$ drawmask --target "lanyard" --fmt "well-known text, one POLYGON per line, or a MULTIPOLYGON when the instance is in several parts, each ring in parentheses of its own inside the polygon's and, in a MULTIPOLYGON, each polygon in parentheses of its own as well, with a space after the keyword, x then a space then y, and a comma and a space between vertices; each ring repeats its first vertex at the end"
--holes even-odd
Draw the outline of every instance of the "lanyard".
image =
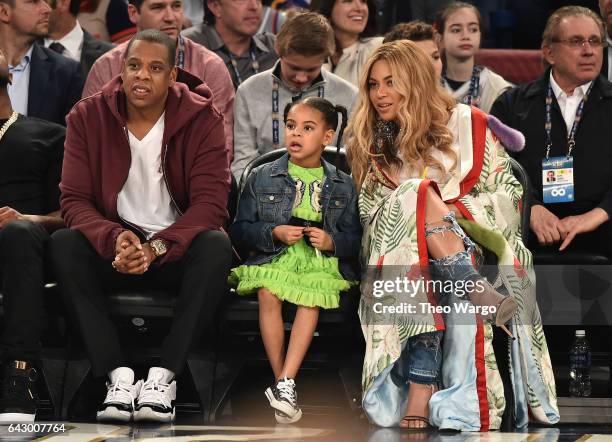
MULTIPOLYGON (((473 105, 479 108, 480 100, 479 92, 480 86, 480 77, 482 70, 482 66, 473 66, 472 74, 470 80, 470 86, 468 92, 461 100, 462 103, 468 105, 473 105)), ((442 75, 446 80, 446 72, 442 75)))
POLYGON ((182 36, 179 35, 178 42, 177 62, 177 66, 182 69, 184 69, 185 59, 184 41, 182 36))
MULTIPOLYGON (((278 149, 280 146, 280 121, 279 98, 279 92, 280 84, 277 78, 273 77, 272 100, 272 124, 273 146, 274 149, 278 149)), ((324 98, 324 88, 322 85, 317 87, 317 94, 319 98, 324 98)), ((302 93, 296 97, 295 96, 293 100, 301 98, 302 93)))
MULTIPOLYGON (((553 96, 553 90, 551 85, 549 82, 546 100, 545 125, 546 147, 546 159, 548 159, 552 145, 552 123, 551 119, 553 96)), ((567 159, 571 156, 573 148, 575 147, 575 135, 584 110, 584 106, 592 89, 594 83, 592 83, 578 106, 573 124, 567 140, 567 148, 568 146, 567 159)))
MULTIPOLYGON (((240 74, 236 57, 230 52, 229 54, 230 60, 234 73, 236 77, 237 83, 239 86, 243 80, 240 74)), ((251 63, 251 67, 255 75, 259 73, 259 63, 253 50, 251 50, 250 53, 251 63)))
POLYGON ((474 66, 473 68, 472 75, 470 81, 470 86, 468 94, 462 99, 463 103, 469 105, 479 106, 480 102, 479 90, 480 76, 482 69, 480 66, 474 66))

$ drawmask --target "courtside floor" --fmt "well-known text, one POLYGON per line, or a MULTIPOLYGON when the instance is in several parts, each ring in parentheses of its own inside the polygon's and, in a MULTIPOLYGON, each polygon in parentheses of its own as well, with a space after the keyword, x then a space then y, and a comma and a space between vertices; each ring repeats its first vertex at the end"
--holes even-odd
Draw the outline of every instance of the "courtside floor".
MULTIPOLYGON (((264 364, 256 364, 245 367, 218 416, 215 425, 202 425, 197 402, 188 381, 179 381, 178 390, 177 422, 172 425, 133 425, 96 424, 93 417, 100 398, 104 396, 103 381, 91 381, 81 393, 70 422, 37 422, 38 426, 12 427, 0 426, 0 441, 21 440, 41 440, 59 442, 111 441, 116 442, 135 441, 230 441, 345 442, 359 441, 374 442, 425 441, 454 442, 467 441, 471 442, 484 441, 497 442, 612 441, 612 424, 586 425, 574 422, 551 427, 533 426, 519 432, 492 431, 485 433, 432 432, 428 433, 412 433, 398 429, 388 429, 371 426, 359 411, 351 411, 345 394, 336 372, 332 370, 305 367, 297 381, 298 399, 304 414, 303 419, 295 425, 277 425, 263 392, 271 380, 268 367, 264 364)), ((595 406, 589 410, 592 416, 609 414, 606 409, 595 406)))

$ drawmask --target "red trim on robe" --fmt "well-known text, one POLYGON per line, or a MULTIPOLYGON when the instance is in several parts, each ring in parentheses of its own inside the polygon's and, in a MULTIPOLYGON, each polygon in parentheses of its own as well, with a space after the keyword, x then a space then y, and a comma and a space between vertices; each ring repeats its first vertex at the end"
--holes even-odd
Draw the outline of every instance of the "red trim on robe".
MULTIPOLYGON (((486 132, 487 126, 486 115, 482 112, 472 107, 472 132, 474 155, 474 166, 466 178, 461 184, 461 189, 460 196, 452 201, 464 218, 474 222, 474 217, 468 210, 464 204, 457 199, 467 194, 471 190, 478 180, 482 171, 483 166, 486 142, 486 132)), ((484 326, 481 318, 476 317, 477 325, 477 330, 475 340, 475 365, 477 376, 476 382, 479 405, 481 426, 480 431, 485 432, 489 430, 490 421, 489 418, 489 406, 487 397, 486 374, 486 369, 484 351, 484 326)), ((476 256, 472 256, 473 263, 476 256)))
POLYGON ((460 198, 469 193, 478 181, 483 167, 486 143, 487 119, 486 114, 473 106, 471 109, 472 134, 473 154, 473 165, 470 171, 460 184, 460 193, 458 197, 446 202, 449 203, 455 203, 460 198))
POLYGON ((487 396, 486 372, 484 348, 484 326, 481 318, 476 317, 477 329, 475 341, 475 363, 477 375, 476 386, 479 404, 481 426, 479 431, 484 432, 488 432, 490 423, 489 418, 489 408, 487 396))

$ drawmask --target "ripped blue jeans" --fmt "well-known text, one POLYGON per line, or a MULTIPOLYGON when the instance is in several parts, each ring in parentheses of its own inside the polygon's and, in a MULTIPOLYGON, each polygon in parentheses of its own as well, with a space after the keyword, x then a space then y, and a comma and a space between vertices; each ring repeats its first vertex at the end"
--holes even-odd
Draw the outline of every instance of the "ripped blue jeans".
POLYGON ((435 331, 415 335, 409 338, 401 358, 403 364, 402 369, 405 378, 410 382, 422 384, 436 384, 439 382, 442 359, 442 352, 441 343, 443 331, 435 331))
MULTIPOLYGON (((432 267, 432 275, 442 280, 459 281, 464 281, 471 280, 476 281, 483 278, 477 271, 472 264, 471 256, 475 248, 473 241, 468 237, 456 220, 454 213, 450 212, 443 217, 442 221, 450 224, 437 227, 430 227, 426 226, 425 234, 426 238, 435 234, 443 234, 448 231, 460 238, 464 242, 465 251, 460 251, 453 255, 437 259, 430 259, 429 261, 432 267)), ((462 295, 455 293, 456 296, 462 297, 462 295)))

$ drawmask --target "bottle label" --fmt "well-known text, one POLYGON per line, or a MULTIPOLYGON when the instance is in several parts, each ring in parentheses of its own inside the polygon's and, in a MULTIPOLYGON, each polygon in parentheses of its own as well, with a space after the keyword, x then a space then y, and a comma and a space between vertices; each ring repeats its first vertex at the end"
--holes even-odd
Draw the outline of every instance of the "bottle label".
POLYGON ((570 359, 570 368, 579 368, 590 367, 591 363, 591 355, 592 354, 589 353, 585 354, 571 354, 570 359))

